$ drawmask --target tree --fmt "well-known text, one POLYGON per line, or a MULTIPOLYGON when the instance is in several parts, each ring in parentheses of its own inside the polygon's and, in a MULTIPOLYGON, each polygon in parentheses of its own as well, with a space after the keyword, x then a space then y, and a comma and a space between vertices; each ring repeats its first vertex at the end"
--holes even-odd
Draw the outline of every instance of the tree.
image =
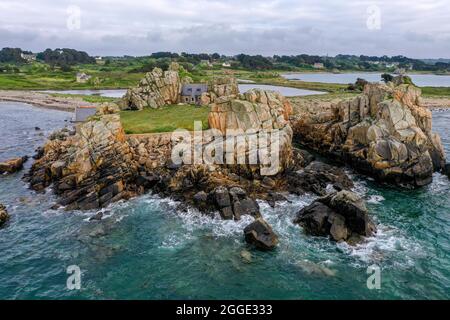
POLYGON ((0 52, 0 62, 18 63, 25 62, 25 61, 21 56, 22 50, 19 48, 3 48, 0 52))
POLYGON ((382 80, 386 83, 390 82, 392 81, 394 77, 391 74, 385 73, 381 75, 382 80))

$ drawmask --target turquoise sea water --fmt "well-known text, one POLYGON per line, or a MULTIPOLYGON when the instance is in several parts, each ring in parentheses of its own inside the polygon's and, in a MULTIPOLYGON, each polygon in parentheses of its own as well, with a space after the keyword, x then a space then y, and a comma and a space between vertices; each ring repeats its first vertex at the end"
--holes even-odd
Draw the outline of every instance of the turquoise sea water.
MULTIPOLYGON (((0 177, 0 201, 6 205, 11 215, 11 221, 0 232, 0 298, 5 299, 217 299, 363 299, 367 298, 382 299, 450 299, 450 182, 445 176, 436 173, 432 184, 420 190, 401 190, 379 185, 363 177, 354 175, 357 182, 356 191, 366 198, 372 215, 379 225, 378 235, 356 248, 303 234, 301 228, 292 224, 292 218, 299 209, 315 199, 310 195, 289 198, 292 202, 279 204, 274 210, 261 201, 262 215, 273 227, 280 237, 280 246, 273 252, 259 252, 248 248, 243 240, 242 228, 251 221, 248 217, 239 223, 205 217, 194 211, 178 212, 173 201, 150 195, 115 204, 105 210, 105 218, 99 222, 87 221, 95 212, 67 212, 49 209, 54 199, 50 189, 45 195, 31 192, 21 180, 24 171, 13 175, 0 177), (77 264, 82 272, 80 291, 71 291, 66 288, 66 267, 77 264), (369 290, 366 285, 367 267, 374 264, 381 268, 381 290, 369 290), (252 261, 247 264, 239 254, 243 249, 251 251, 252 261)), ((0 103, 2 119, 0 130, 0 160, 31 153, 45 139, 34 127, 46 128, 46 135, 53 129, 64 126, 70 114, 13 103, 0 103)), ((434 113, 434 129, 441 134, 448 155, 450 156, 450 112, 434 113)))

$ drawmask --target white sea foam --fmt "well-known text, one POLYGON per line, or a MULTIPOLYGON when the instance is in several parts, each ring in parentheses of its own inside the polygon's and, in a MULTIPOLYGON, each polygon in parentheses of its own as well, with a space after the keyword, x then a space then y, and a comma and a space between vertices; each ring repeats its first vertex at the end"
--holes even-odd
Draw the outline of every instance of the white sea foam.
POLYGON ((375 263, 385 268, 394 267, 398 268, 413 267, 415 258, 425 256, 425 252, 419 243, 407 238, 399 229, 379 224, 377 232, 373 237, 366 238, 364 242, 355 246, 351 246, 346 243, 341 243, 337 244, 338 248, 349 255, 358 259, 353 264, 360 266, 358 261, 363 263, 366 265, 375 263), (391 258, 395 256, 395 260, 391 258))
POLYGON ((377 204, 378 204, 385 200, 385 198, 383 196, 379 195, 371 195, 367 200, 368 203, 377 204))

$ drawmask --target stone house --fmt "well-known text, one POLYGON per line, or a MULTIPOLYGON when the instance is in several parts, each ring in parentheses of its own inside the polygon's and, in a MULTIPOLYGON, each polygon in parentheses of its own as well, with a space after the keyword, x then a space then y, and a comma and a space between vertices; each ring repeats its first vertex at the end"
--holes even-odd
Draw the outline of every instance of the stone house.
POLYGON ((206 84, 185 84, 182 86, 181 95, 181 99, 180 99, 182 103, 193 104, 199 104, 200 102, 200 98, 202 94, 207 92, 208 90, 208 85, 206 84))
POLYGON ((79 83, 85 83, 91 79, 91 76, 84 73, 77 73, 76 76, 76 81, 79 83))

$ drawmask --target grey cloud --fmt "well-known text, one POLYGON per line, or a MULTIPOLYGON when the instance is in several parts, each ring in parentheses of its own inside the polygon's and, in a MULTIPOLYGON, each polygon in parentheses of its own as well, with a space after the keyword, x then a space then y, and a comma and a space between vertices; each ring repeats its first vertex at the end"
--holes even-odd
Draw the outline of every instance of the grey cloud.
POLYGON ((450 14, 445 0, 411 2, 406 0, 393 1, 385 0, 377 1, 381 14, 381 30, 369 30, 366 26, 367 8, 375 3, 371 0, 350 1, 324 0, 276 0, 266 1, 248 0, 244 2, 236 0, 223 1, 215 0, 155 0, 143 2, 136 0, 121 1, 117 0, 65 0, 56 2, 48 0, 35 1, 27 0, 20 1, 4 0, 0 3, 0 46, 16 46, 37 51, 50 47, 72 47, 88 51, 92 54, 109 55, 139 55, 162 50, 200 52, 218 52, 228 54, 245 53, 270 55, 275 54, 295 54, 302 53, 334 55, 340 53, 379 55, 385 54, 392 55, 401 54, 413 57, 448 57, 450 46, 448 39, 450 35, 450 14), (78 5, 82 11, 82 29, 69 31, 66 26, 68 5, 78 5))

